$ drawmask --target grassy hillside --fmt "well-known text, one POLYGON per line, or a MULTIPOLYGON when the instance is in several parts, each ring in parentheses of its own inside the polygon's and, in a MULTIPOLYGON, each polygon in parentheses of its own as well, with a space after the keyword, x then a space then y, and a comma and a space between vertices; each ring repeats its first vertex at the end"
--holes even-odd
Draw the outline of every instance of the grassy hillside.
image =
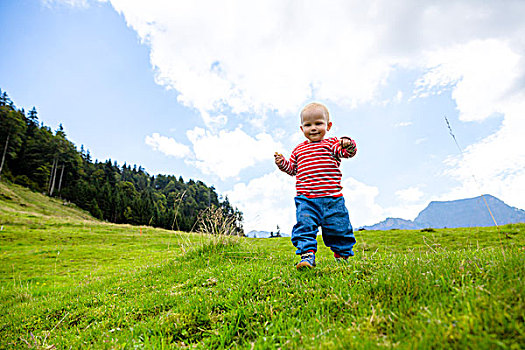
POLYGON ((299 272, 294 269, 295 258, 289 238, 259 239, 216 237, 99 222, 74 207, 15 186, 0 185, 0 348, 176 348, 192 347, 201 348, 291 349, 346 348, 488 348, 519 349, 525 347, 524 304, 525 278, 525 225, 509 225, 501 228, 510 238, 493 228, 447 229, 431 231, 357 231, 356 256, 347 264, 337 265, 321 242, 317 269, 299 272))
POLYGON ((1 218, 3 224, 33 224, 48 223, 55 220, 61 223, 66 222, 79 221, 83 220, 90 221, 94 220, 90 214, 76 207, 74 204, 61 201, 61 200, 44 196, 17 185, 8 185, 0 181, 0 198, 1 218))

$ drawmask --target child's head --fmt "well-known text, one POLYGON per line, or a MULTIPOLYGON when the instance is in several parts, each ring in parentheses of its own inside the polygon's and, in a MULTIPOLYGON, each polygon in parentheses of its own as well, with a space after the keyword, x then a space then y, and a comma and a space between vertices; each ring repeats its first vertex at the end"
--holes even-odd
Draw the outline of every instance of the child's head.
POLYGON ((315 103, 310 103, 303 108, 300 115, 301 117, 301 129, 305 136, 310 142, 322 141, 325 135, 330 129, 332 124, 329 119, 329 112, 327 108, 322 104, 314 102, 315 103))
POLYGON ((301 124, 303 121, 303 114, 304 114, 313 110, 320 110, 324 114, 327 123, 330 122, 329 113, 329 112, 326 106, 320 103, 316 102, 312 102, 304 106, 300 113, 301 119, 301 124))

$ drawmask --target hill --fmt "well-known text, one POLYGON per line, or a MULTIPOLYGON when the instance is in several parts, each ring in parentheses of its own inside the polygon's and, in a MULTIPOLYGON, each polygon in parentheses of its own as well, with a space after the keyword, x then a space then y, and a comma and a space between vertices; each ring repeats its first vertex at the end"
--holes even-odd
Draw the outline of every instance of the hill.
POLYGON ((74 204, 63 200, 46 196, 32 191, 22 186, 0 182, 0 223, 3 225, 31 222, 46 222, 59 219, 61 223, 72 221, 77 221, 98 222, 89 212, 79 208, 74 204))
POLYGON ((115 223, 125 223, 191 231, 195 226, 202 212, 211 207, 220 208, 224 216, 231 218, 237 230, 242 232, 242 213, 231 205, 227 197, 220 196, 213 186, 209 186, 200 181, 184 181, 183 176, 165 175, 150 175, 141 166, 121 165, 109 159, 104 162, 92 159, 89 150, 85 150, 83 144, 79 150, 68 138, 61 124, 55 132, 39 121, 36 107, 27 113, 22 109, 17 109, 6 93, 0 90, 0 179, 15 183, 52 197, 62 198, 91 213, 94 217, 115 223))
POLYGON ((525 225, 509 225, 501 227, 511 238, 507 239, 493 228, 455 229, 438 229, 433 232, 406 231, 356 232, 356 255, 346 264, 337 264, 328 249, 319 241, 316 270, 297 272, 294 267, 297 260, 288 238, 260 240, 229 236, 223 237, 170 231, 158 228, 107 223, 88 217, 84 211, 17 186, 0 184, 0 349, 103 348, 119 349, 132 348, 269 349, 370 348, 386 347, 415 348, 524 348, 523 316, 525 293, 525 266, 523 257, 525 225))
POLYGON ((414 221, 396 218, 389 218, 377 224, 363 227, 368 230, 412 229, 437 228, 480 227, 495 226, 493 221, 485 203, 486 201, 498 225, 504 225, 514 223, 525 223, 525 211, 508 205, 494 196, 486 195, 472 198, 449 201, 433 201, 423 210, 418 215, 414 221))

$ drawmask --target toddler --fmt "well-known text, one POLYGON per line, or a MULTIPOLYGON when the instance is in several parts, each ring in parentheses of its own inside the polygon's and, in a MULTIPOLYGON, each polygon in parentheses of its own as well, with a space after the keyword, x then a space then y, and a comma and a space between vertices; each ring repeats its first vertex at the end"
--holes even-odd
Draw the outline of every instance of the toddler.
POLYGON ((332 250, 337 261, 344 261, 354 254, 352 249, 356 241, 342 194, 340 163, 342 158, 349 158, 354 156, 357 150, 355 142, 348 137, 333 137, 325 139, 325 135, 332 127, 328 109, 321 103, 310 103, 301 110, 301 124, 300 128, 307 140, 296 146, 291 155, 289 160, 285 159, 282 154, 275 153, 275 162, 279 169, 292 176, 296 176, 296 186, 297 194, 295 198, 297 222, 293 228, 291 240, 296 249, 296 254, 301 255, 301 261, 295 266, 299 269, 315 267, 315 254, 317 250, 317 236, 319 225, 322 229, 323 242, 332 250))

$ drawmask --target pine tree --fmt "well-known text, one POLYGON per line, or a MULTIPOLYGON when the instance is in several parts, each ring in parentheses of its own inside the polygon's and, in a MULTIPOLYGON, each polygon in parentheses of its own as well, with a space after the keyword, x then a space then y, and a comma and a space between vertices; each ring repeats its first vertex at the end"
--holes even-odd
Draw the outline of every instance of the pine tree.
POLYGON ((23 114, 12 109, 12 106, 2 106, 0 109, 0 128, 1 132, 0 136, 0 140, 4 141, 2 144, 2 157, 0 163, 0 180, 1 178, 6 160, 6 156, 10 156, 10 158, 14 158, 22 143, 22 140, 26 127, 23 114))
POLYGON ((34 126, 38 126, 38 114, 36 108, 33 106, 32 110, 29 112, 27 117, 30 123, 34 125, 34 126))
POLYGON ((9 106, 11 103, 11 101, 8 95, 5 91, 3 93, 1 89, 0 90, 0 107, 3 106, 9 106))

